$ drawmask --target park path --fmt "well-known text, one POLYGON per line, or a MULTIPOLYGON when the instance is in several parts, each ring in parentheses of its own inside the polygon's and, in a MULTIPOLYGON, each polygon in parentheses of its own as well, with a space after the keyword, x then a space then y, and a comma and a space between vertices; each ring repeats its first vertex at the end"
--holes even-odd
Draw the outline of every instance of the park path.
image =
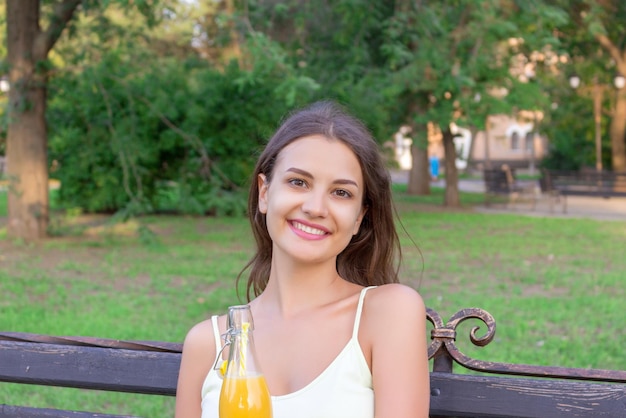
MULTIPOLYGON (((552 211, 550 207, 550 199, 546 196, 539 196, 534 210, 529 202, 520 202, 513 205, 492 205, 488 207, 481 205, 474 206, 474 211, 482 213, 513 213, 530 216, 569 218, 588 218, 593 219, 626 221, 626 197, 613 197, 609 198, 578 196, 567 196, 567 212, 563 213, 562 202, 554 203, 552 211)), ((484 193, 485 189, 483 181, 479 179, 460 179, 459 184, 459 190, 474 193, 484 193)), ((408 179, 408 171, 391 170, 390 174, 394 183, 406 183, 408 179)), ((444 179, 440 179, 431 183, 433 187, 445 187, 444 179)))

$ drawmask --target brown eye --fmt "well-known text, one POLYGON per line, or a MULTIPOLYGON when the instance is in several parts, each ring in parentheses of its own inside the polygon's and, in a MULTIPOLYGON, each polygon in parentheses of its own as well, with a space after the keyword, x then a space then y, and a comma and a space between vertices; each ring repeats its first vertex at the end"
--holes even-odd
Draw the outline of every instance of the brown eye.
POLYGON ((333 193, 339 197, 346 198, 350 198, 354 195, 348 191, 343 189, 338 189, 333 193))
POLYGON ((296 178, 292 178, 294 179, 289 179, 288 182, 290 184, 297 187, 304 187, 306 186, 306 182, 304 180, 296 178))

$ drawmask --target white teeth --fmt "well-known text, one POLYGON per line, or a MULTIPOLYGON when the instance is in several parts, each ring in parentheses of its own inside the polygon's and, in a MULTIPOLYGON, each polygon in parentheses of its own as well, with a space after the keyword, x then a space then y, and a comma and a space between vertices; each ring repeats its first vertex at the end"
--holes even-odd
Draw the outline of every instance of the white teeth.
POLYGON ((324 231, 307 226, 297 222, 293 222, 293 226, 297 229, 310 234, 319 235, 324 235, 325 233, 324 231))

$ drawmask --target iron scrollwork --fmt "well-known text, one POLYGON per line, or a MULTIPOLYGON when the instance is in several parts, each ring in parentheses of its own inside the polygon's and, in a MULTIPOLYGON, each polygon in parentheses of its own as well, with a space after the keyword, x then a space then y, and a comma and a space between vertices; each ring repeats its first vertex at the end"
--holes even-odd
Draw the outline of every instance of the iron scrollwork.
POLYGON ((480 327, 476 326, 471 329, 469 337, 471 342, 477 346, 486 346, 494 339, 496 330, 496 322, 493 316, 483 309, 477 308, 469 308, 463 309, 454 314, 445 325, 441 317, 435 310, 427 308, 427 319, 434 327, 431 331, 431 343, 428 349, 428 358, 434 360, 433 371, 452 372, 453 361, 468 369, 485 373, 581 380, 626 383, 626 371, 614 370, 573 368, 505 363, 480 360, 471 358, 460 351, 456 344, 458 325, 466 320, 473 319, 481 320, 487 327, 486 333, 481 336, 477 336, 480 327))

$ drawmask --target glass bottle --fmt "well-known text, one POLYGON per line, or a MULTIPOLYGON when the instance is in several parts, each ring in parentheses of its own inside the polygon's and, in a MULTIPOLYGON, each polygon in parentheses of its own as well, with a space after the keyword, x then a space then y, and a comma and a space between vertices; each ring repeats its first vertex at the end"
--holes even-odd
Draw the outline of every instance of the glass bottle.
POLYGON ((258 362, 256 358, 253 335, 254 325, 249 305, 238 305, 229 307, 228 312, 228 329, 226 335, 226 343, 229 347, 228 359, 219 399, 219 418, 272 418, 271 400, 265 379, 258 366, 258 362))

